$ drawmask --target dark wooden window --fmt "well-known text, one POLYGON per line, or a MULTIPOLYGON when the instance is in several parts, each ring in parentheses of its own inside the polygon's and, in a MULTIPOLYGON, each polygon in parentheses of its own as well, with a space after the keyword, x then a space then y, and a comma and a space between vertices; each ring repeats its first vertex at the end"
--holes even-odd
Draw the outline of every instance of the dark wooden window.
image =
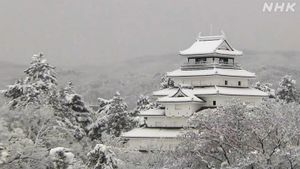
POLYGON ((213 105, 216 106, 216 101, 213 101, 213 105))
POLYGON ((241 81, 238 81, 238 86, 241 86, 241 81))
POLYGON ((228 81, 226 79, 225 81, 225 85, 228 85, 228 81))
POLYGON ((205 58, 196 58, 195 61, 195 63, 203 63, 207 61, 207 59, 205 58))
POLYGON ((219 63, 224 64, 228 64, 228 58, 220 58, 219 61, 219 63))

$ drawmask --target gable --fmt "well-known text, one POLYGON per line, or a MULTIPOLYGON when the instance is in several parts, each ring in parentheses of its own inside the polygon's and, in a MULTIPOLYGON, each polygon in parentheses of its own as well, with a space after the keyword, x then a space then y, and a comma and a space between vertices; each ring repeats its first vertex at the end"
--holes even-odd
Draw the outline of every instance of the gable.
POLYGON ((183 92, 179 87, 178 91, 171 97, 189 97, 184 93, 183 92))
POLYGON ((217 50, 222 50, 233 51, 233 49, 228 43, 225 39, 218 47, 217 50))

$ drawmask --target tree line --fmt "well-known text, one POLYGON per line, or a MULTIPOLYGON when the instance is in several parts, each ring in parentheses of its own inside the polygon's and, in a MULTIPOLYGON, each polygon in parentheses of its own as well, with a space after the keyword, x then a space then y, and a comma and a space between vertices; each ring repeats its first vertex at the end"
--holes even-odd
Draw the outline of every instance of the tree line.
MULTIPOLYGON (((87 105, 81 95, 77 93, 72 82, 64 85, 59 83, 54 66, 50 65, 42 54, 33 55, 31 64, 24 72, 24 77, 2 91, 2 102, 0 122, 0 168, 81 169, 85 168, 104 169, 128 168, 129 159, 147 160, 146 164, 136 164, 135 168, 194 169, 202 168, 213 169, 229 169, 246 168, 261 169, 268 168, 272 169, 287 168, 295 169, 300 167, 300 133, 299 96, 296 86, 296 81, 290 76, 284 76, 279 83, 278 89, 273 89, 271 84, 258 82, 253 87, 269 94, 269 98, 265 99, 259 106, 248 105, 238 100, 232 100, 225 106, 221 106, 215 109, 207 109, 193 115, 189 120, 191 128, 185 128, 185 134, 180 137, 181 142, 172 152, 158 151, 150 152, 146 155, 154 154, 156 160, 146 158, 140 154, 134 154, 129 158, 121 156, 128 150, 122 149, 123 141, 120 137, 121 133, 136 127, 144 126, 143 120, 137 117, 140 111, 157 107, 157 103, 152 103, 146 95, 140 97, 134 110, 129 110, 123 98, 117 91, 111 99, 98 98, 98 107, 95 111, 87 105)), ((161 82, 161 88, 174 87, 174 83, 170 78, 163 76, 161 82)))

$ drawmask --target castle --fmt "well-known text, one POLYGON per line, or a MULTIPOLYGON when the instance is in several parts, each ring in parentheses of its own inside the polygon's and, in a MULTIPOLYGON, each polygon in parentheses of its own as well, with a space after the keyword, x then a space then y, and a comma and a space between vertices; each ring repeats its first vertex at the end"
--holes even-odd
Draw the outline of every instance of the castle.
POLYGON ((188 127, 187 119, 194 113, 201 113, 201 110, 209 108, 215 108, 218 106, 228 104, 228 102, 235 98, 240 100, 248 104, 257 104, 261 102, 263 98, 269 95, 259 90, 249 87, 249 81, 254 78, 256 74, 242 69, 240 65, 236 63, 236 58, 244 53, 233 48, 226 39, 225 35, 219 36, 199 36, 193 44, 186 50, 180 51, 180 55, 186 58, 186 62, 178 69, 166 74, 174 83, 174 86, 153 92, 153 96, 157 98, 157 102, 160 106, 156 108, 140 112, 139 116, 143 117, 147 126, 143 128, 136 128, 128 132, 123 133, 122 137, 128 140, 126 145, 131 149, 145 150, 152 149, 173 149, 179 140, 175 139, 184 132, 181 128, 188 127))

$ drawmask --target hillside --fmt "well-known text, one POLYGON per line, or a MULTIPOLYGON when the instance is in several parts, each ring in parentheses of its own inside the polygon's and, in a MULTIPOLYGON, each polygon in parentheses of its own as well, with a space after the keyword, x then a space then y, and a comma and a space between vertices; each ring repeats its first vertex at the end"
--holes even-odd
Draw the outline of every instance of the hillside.
MULTIPOLYGON (((91 104, 96 104, 98 97, 110 98, 117 90, 124 97, 130 108, 134 107, 136 101, 140 94, 150 95, 152 91, 158 89, 161 75, 167 71, 171 71, 179 67, 182 62, 184 62, 184 58, 175 54, 168 54, 170 55, 150 56, 141 57, 124 61, 115 62, 108 64, 97 63, 97 66, 79 66, 72 68, 57 68, 58 76, 61 85, 69 81, 73 81, 79 93, 80 93, 84 96, 85 100, 91 104)), ((242 64, 244 68, 250 71, 256 72, 257 76, 256 80, 273 83, 275 88, 276 88, 280 78, 286 74, 292 75, 296 80, 300 82, 300 70, 298 57, 300 52, 266 52, 244 51, 244 56, 238 59, 238 62, 242 64)), ((13 83, 17 78, 22 76, 22 72, 27 66, 4 62, 0 62, 0 89, 4 88, 8 84, 13 83)))

